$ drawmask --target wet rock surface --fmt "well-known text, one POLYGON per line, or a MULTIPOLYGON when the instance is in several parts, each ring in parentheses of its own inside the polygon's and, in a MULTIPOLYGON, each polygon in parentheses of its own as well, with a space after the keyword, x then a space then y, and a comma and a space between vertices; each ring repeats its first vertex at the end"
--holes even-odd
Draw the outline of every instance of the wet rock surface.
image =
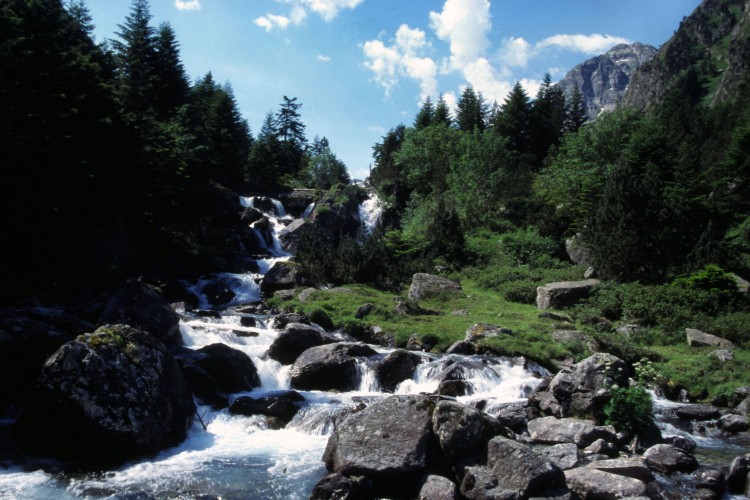
POLYGON ((342 391, 351 390, 355 388, 356 362, 355 357, 365 357, 377 354, 374 350, 365 344, 355 343, 338 343, 313 347, 305 351, 296 359, 290 371, 291 384, 292 388, 304 390, 338 390, 342 391))

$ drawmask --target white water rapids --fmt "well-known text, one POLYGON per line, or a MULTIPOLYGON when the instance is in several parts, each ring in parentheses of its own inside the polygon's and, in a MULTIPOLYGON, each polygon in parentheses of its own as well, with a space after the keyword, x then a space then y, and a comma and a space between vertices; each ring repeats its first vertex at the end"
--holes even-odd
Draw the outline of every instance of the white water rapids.
MULTIPOLYGON (((356 380, 357 389, 350 392, 297 391, 305 397, 302 409, 284 429, 274 430, 268 428, 266 417, 230 415, 226 409, 217 411, 203 405, 198 411, 206 425, 205 430, 197 418, 184 443, 149 458, 97 473, 77 474, 57 472, 54 462, 24 468, 13 466, 0 470, 0 498, 40 499, 55 498, 193 498, 203 495, 230 498, 257 499, 302 499, 308 497, 315 483, 326 474, 321 458, 333 426, 333 417, 367 399, 385 397, 388 393, 381 392, 372 364, 391 351, 376 347, 379 354, 373 359, 359 358, 356 380)), ((185 346, 194 349, 219 342, 246 353, 257 367, 262 386, 254 391, 232 395, 232 399, 240 395, 259 397, 269 392, 290 388, 289 367, 265 357, 265 353, 280 331, 275 328, 272 316, 254 316, 256 327, 241 326, 241 315, 225 311, 220 318, 200 317, 183 312, 180 329, 185 346)), ((243 275, 225 273, 207 277, 192 285, 191 289, 200 301, 200 309, 213 306, 203 292, 205 287, 219 278, 234 295, 230 305, 260 301, 260 281, 274 262, 291 258, 283 249, 276 235, 291 219, 278 200, 271 200, 272 210, 264 212, 272 227, 270 243, 260 231, 255 231, 270 256, 258 259, 259 272, 243 275)), ((539 380, 529 371, 509 360, 488 359, 484 363, 465 369, 466 379, 475 394, 459 398, 467 402, 482 399, 489 401, 488 407, 505 402, 522 401, 539 380)), ((434 391, 439 384, 438 376, 448 365, 468 358, 461 356, 437 356, 422 354, 423 360, 412 380, 403 381, 395 392, 405 394, 434 391)), ((380 209, 376 202, 367 203, 360 210, 366 233, 370 233, 379 217, 380 209)), ((242 206, 257 207, 255 198, 241 198, 242 206)))

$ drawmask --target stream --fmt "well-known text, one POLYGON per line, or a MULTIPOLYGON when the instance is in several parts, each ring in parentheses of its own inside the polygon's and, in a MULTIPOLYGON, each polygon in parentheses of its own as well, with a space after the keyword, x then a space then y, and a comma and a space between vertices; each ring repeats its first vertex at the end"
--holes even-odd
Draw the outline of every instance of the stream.
MULTIPOLYGON (((392 350, 373 346, 378 355, 359 359, 354 390, 349 392, 298 391, 305 399, 302 408, 284 429, 271 429, 265 416, 244 417, 202 405, 197 409, 202 421, 196 419, 184 443, 156 455, 109 470, 80 474, 65 472, 54 462, 39 462, 23 468, 15 466, 0 469, 0 498, 26 499, 121 498, 231 498, 254 499, 305 499, 326 472, 321 459, 336 417, 365 401, 390 395, 380 390, 372 365, 392 350)), ((201 308, 213 307, 201 291, 215 279, 229 283, 235 298, 220 311, 220 317, 203 317, 188 311, 180 311, 182 340, 187 348, 196 349, 219 342, 246 353, 257 367, 262 386, 250 392, 233 394, 230 399, 245 395, 259 397, 277 391, 290 389, 289 366, 284 366, 264 355, 279 333, 273 316, 239 312, 233 307, 260 302, 260 281, 274 263, 291 258, 282 248, 277 235, 292 219, 275 199, 273 209, 265 212, 271 224, 271 235, 255 230, 269 254, 258 260, 258 272, 244 275, 224 274, 207 277, 189 287, 199 299, 201 308)), ((452 364, 462 364, 470 394, 457 399, 468 404, 484 401, 484 411, 491 414, 509 403, 525 402, 527 395, 537 386, 546 370, 533 364, 507 358, 417 353, 423 358, 412 379, 403 381, 394 392, 404 394, 435 392, 442 372, 452 364)), ((733 447, 720 440, 692 435, 699 445, 698 459, 727 463, 733 456, 750 451, 747 447, 733 447), (729 459, 715 455, 727 452, 729 459)), ((377 221, 377 203, 369 202, 360 208, 360 217, 369 227, 377 221)), ((659 423, 665 435, 685 432, 666 418, 659 423)), ((253 206, 254 198, 241 198, 242 206, 253 206)), ((657 401, 657 409, 663 409, 674 403, 657 401)))

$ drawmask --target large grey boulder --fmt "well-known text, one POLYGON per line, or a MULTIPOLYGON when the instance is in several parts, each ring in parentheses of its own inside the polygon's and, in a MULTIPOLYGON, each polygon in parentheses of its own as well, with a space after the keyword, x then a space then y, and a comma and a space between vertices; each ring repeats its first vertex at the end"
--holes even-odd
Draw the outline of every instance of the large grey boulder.
POLYGON ((182 339, 179 327, 179 317, 162 296, 159 290, 147 284, 135 279, 129 279, 123 283, 107 298, 102 312, 99 318, 99 324, 124 324, 148 332, 165 344, 182 345, 182 339))
POLYGON ((316 346, 334 343, 338 341, 336 338, 323 332, 319 329, 312 326, 299 323, 288 323, 272 343, 267 352, 268 357, 277 361, 283 365, 288 365, 294 363, 298 356, 308 349, 316 346))
POLYGON ((371 497, 372 484, 366 477, 360 476, 348 476, 338 473, 334 473, 326 476, 319 480, 313 489, 309 500, 358 500, 371 497))
POLYGON ((177 364, 164 345, 150 334, 125 325, 105 325, 92 333, 83 335, 65 344, 47 360, 38 379, 37 390, 27 411, 18 423, 18 434, 30 451, 72 458, 99 465, 144 455, 180 443, 186 436, 195 412, 192 395, 177 364))
POLYGON ((428 476, 419 492, 417 498, 420 500, 457 500, 460 498, 457 485, 450 480, 444 477, 435 475, 428 476))
POLYGON ((748 421, 748 417, 734 414, 729 414, 721 417, 717 423, 717 427, 722 430, 729 433, 735 433, 747 431, 750 427, 750 423, 748 421))
POLYGON ((730 465, 728 474, 727 475, 727 487, 730 494, 745 494, 749 485, 748 476, 750 473, 750 453, 743 456, 738 456, 734 458, 730 465))
POLYGON ((596 279, 586 279, 588 280, 548 283, 537 288, 537 293, 536 304, 539 309, 546 309, 550 308, 557 309, 571 306, 588 297, 592 288, 601 282, 596 279))
POLYGON ((376 492, 381 495, 398 494, 398 496, 415 497, 418 493, 429 465, 430 445, 433 438, 432 425, 433 400, 426 396, 408 396, 396 395, 376 402, 359 412, 351 414, 340 423, 329 439, 323 458, 328 472, 338 472, 345 475, 363 475, 372 480, 376 492))
POLYGON ((684 420, 695 420, 699 421, 712 420, 718 418, 720 414, 719 410, 715 407, 710 405, 692 404, 684 405, 675 408, 674 412, 677 417, 684 420))
POLYGON ((264 277, 261 283, 261 292, 264 297, 272 297, 275 292, 282 290, 289 290, 295 288, 299 283, 297 268, 294 263, 284 261, 280 261, 275 263, 264 277))
POLYGON ((405 380, 411 379, 417 367, 423 359, 418 355, 402 349, 398 349, 393 351, 380 360, 375 365, 375 370, 381 389, 387 392, 394 392, 397 386, 405 380))
POLYGON ((689 453, 672 445, 666 444, 658 444, 646 450, 643 456, 651 470, 664 474, 670 474, 674 472, 691 472, 698 468, 698 463, 694 457, 689 453))
POLYGON ((310 235, 314 233, 315 229, 313 224, 303 219, 295 219, 279 233, 278 237, 283 249, 288 252, 295 253, 299 250, 300 243, 306 235, 310 235))
POLYGON ((616 458, 608 460, 601 460, 592 462, 585 467, 599 470, 613 474, 633 478, 647 483, 653 481, 654 477, 649 468, 645 459, 635 456, 636 457, 616 458))
POLYGON ((597 426, 595 422, 569 418, 558 419, 551 416, 532 420, 527 423, 531 441, 550 444, 567 443, 573 443, 580 448, 585 448, 598 439, 603 439, 608 442, 615 443, 617 439, 614 428, 610 426, 597 426))
POLYGON ((295 391, 278 391, 280 392, 270 393, 258 398, 254 398, 247 396, 241 396, 235 399, 229 407, 228 410, 230 414, 237 414, 246 416, 259 415, 263 415, 274 419, 273 424, 278 424, 279 427, 286 425, 291 420, 301 407, 301 403, 304 402, 304 397, 295 391))
POLYGON ((563 471, 556 465, 542 457, 525 444, 501 437, 495 437, 488 443, 486 467, 469 467, 461 483, 461 493, 469 499, 512 498, 528 498, 534 496, 544 496, 545 492, 565 485, 565 477, 563 471))
POLYGON ((440 401, 435 408, 432 419, 433 429, 448 465, 450 465, 460 479, 463 475, 463 467, 483 463, 486 459, 487 443, 494 437, 500 435, 507 437, 513 436, 498 420, 481 411, 453 401, 440 401))
POLYGON ((610 388, 614 385, 625 387, 629 385, 627 366, 622 360, 608 353, 596 353, 591 356, 572 366, 568 369, 563 369, 547 384, 541 384, 530 396, 530 402, 538 407, 543 413, 563 417, 573 416, 586 419, 600 419, 602 410, 610 398, 610 388))
POLYGON ((647 485, 643 481, 630 477, 615 474, 592 468, 584 467, 565 471, 565 479, 569 488, 583 499, 596 499, 606 500, 630 497, 647 497, 647 485))
POLYGON ((554 463, 559 467, 564 470, 570 469, 576 467, 579 463, 581 457, 578 446, 573 443, 562 443, 554 445, 538 448, 536 451, 548 460, 554 463))
POLYGON ((584 242, 581 234, 579 233, 565 240, 565 246, 566 252, 571 261, 577 265, 588 267, 592 265, 592 255, 591 248, 584 242))
POLYGON ((444 292, 459 293, 462 291, 460 284, 446 278, 438 276, 422 273, 418 273, 413 276, 411 285, 408 292, 409 299, 415 301, 437 295, 444 292))
POLYGON ((686 331, 687 342, 690 347, 719 347, 731 349, 736 347, 736 345, 730 341, 711 334, 700 331, 701 330, 687 328, 686 331))
POLYGON ((355 357, 365 357, 377 354, 374 350, 365 344, 357 343, 337 343, 313 347, 305 351, 298 357, 290 370, 291 385, 293 389, 310 390, 331 390, 348 391, 355 389, 356 361, 355 357))

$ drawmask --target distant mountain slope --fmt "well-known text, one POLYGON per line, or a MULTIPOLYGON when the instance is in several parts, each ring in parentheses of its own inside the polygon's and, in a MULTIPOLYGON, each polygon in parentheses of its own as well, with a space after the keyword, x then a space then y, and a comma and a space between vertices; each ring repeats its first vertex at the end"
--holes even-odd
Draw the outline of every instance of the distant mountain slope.
POLYGON ((604 54, 597 56, 578 65, 568 72, 559 84, 568 99, 571 96, 577 84, 584 98, 588 117, 591 121, 596 118, 602 110, 612 110, 621 102, 632 76, 640 66, 655 56, 657 49, 651 46, 636 42, 630 45, 624 44, 617 45, 604 54))
POLYGON ((641 66, 634 76, 623 103, 641 109, 648 109, 662 100, 671 88, 681 85, 696 102, 701 100, 711 104, 723 101, 735 96, 750 61, 750 0, 704 0, 689 17, 684 18, 675 34, 661 47, 655 58, 641 66))

